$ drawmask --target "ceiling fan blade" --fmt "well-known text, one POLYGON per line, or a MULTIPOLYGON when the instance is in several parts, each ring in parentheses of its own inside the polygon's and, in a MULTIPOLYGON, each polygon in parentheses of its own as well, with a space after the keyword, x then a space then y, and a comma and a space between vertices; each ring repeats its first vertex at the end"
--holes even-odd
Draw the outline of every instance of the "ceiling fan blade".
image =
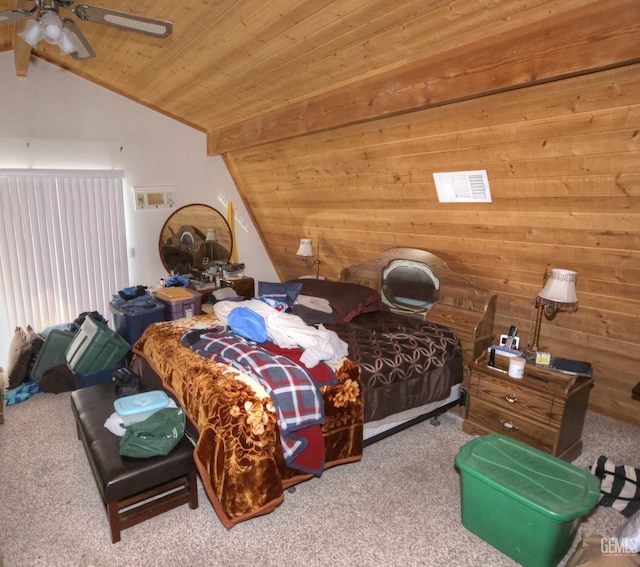
POLYGON ((86 21, 107 25, 122 29, 141 33, 157 37, 168 37, 172 32, 173 28, 172 23, 160 20, 143 17, 124 12, 113 10, 82 4, 72 9, 73 13, 79 18, 86 21))
POLYGON ((26 18, 30 17, 33 13, 32 11, 18 10, 9 10, 7 11, 0 12, 0 24, 16 21, 26 18))
POLYGON ((76 51, 72 52, 71 54, 74 59, 81 60, 90 59, 96 56, 95 52, 84 35, 74 21, 67 19, 63 19, 63 26, 69 33, 71 40, 76 48, 76 51))

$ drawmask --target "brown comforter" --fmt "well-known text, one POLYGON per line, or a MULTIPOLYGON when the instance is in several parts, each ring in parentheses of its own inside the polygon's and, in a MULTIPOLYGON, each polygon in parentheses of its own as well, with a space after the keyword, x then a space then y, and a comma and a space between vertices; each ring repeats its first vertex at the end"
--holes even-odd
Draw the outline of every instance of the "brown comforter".
MULTIPOLYGON (((219 323, 213 314, 198 317, 152 324, 134 346, 134 353, 148 364, 133 366, 138 370, 147 365, 162 379, 162 384, 179 401, 199 435, 194 452, 194 458, 208 496, 223 524, 228 528, 252 517, 272 511, 283 499, 284 489, 312 476, 287 467, 284 461, 273 404, 262 388, 253 381, 231 367, 200 356, 180 343, 181 336, 189 329, 216 327, 219 323)), ((349 360, 344 360, 336 370, 338 385, 321 388, 325 409, 325 423, 322 429, 326 446, 325 469, 335 465, 360 460, 362 452, 363 424, 363 409, 358 366, 349 360)))
POLYGON ((334 330, 349 346, 349 359, 358 364, 363 391, 364 421, 368 423, 382 419, 402 411, 445 399, 449 396, 452 386, 461 382, 463 375, 463 362, 461 345, 455 333, 447 328, 418 318, 386 311, 378 311, 359 315, 347 324, 327 325, 328 329, 334 330))

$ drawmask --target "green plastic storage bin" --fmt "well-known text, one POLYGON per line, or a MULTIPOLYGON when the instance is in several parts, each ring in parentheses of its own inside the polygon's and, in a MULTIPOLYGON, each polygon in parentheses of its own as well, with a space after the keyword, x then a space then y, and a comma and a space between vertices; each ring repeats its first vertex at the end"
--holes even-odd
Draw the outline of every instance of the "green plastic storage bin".
POLYGON ((600 480, 588 472, 518 441, 499 434, 491 434, 475 438, 464 445, 457 454, 455 462, 460 471, 462 522, 465 527, 525 567, 555 567, 568 551, 575 536, 581 517, 588 513, 599 501, 600 480))
POLYGON ((54 367, 67 364, 66 357, 66 351, 75 336, 75 331, 67 330, 53 329, 48 333, 41 349, 35 361, 32 369, 31 376, 36 382, 41 382, 43 376, 46 371, 54 367))
POLYGON ((87 316, 65 353, 67 364, 74 374, 84 375, 94 373, 114 367, 127 355, 132 348, 119 334, 102 323, 87 316))

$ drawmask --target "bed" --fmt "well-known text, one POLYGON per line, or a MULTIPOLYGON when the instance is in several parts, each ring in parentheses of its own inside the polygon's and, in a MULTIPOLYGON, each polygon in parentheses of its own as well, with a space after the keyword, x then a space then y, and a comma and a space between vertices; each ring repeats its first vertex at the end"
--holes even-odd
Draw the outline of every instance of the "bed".
MULTIPOLYGON (((413 249, 394 249, 375 260, 343 271, 341 281, 299 280, 271 285, 263 299, 279 296, 290 301, 290 314, 278 314, 275 327, 280 328, 283 315, 335 336, 348 347, 347 356, 317 365, 312 373, 321 402, 321 419, 306 428, 289 432, 280 409, 285 406, 274 387, 254 371, 219 353, 235 352, 234 335, 223 323, 229 324, 230 313, 253 303, 241 302, 232 308, 227 301, 216 305, 218 313, 150 325, 134 347, 133 367, 148 388, 165 388, 186 411, 195 445, 194 456, 204 488, 220 519, 227 529, 258 515, 272 512, 282 501, 286 490, 299 482, 320 476, 325 469, 361 460, 365 445, 460 403, 466 349, 454 330, 437 322, 425 320, 425 316, 447 297, 443 287, 450 274, 447 265, 434 256, 409 257, 413 249), (395 259, 410 260, 409 267, 431 275, 431 285, 426 285, 421 275, 417 282, 410 279, 411 268, 405 275, 383 272, 395 259), (288 443, 302 433, 304 451, 292 461, 288 443), (411 281, 404 289, 397 284, 405 278, 411 281), (394 289, 384 289, 390 281, 394 289)), ((251 357, 285 357, 300 365, 301 349, 286 349, 239 339, 251 357)), ((270 310, 263 319, 272 321, 270 310)))

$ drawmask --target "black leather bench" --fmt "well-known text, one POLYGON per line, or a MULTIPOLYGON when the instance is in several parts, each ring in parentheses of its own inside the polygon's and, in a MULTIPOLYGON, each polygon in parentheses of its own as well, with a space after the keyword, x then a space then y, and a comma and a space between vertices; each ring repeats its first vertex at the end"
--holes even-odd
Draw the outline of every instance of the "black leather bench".
POLYGON ((168 456, 140 459, 119 456, 119 438, 104 427, 105 420, 114 412, 115 388, 113 382, 76 390, 71 395, 72 408, 77 424, 78 436, 82 441, 107 512, 113 543, 120 541, 120 531, 152 517, 186 503, 193 509, 198 507, 196 472, 193 457, 193 447, 186 435, 168 456))

